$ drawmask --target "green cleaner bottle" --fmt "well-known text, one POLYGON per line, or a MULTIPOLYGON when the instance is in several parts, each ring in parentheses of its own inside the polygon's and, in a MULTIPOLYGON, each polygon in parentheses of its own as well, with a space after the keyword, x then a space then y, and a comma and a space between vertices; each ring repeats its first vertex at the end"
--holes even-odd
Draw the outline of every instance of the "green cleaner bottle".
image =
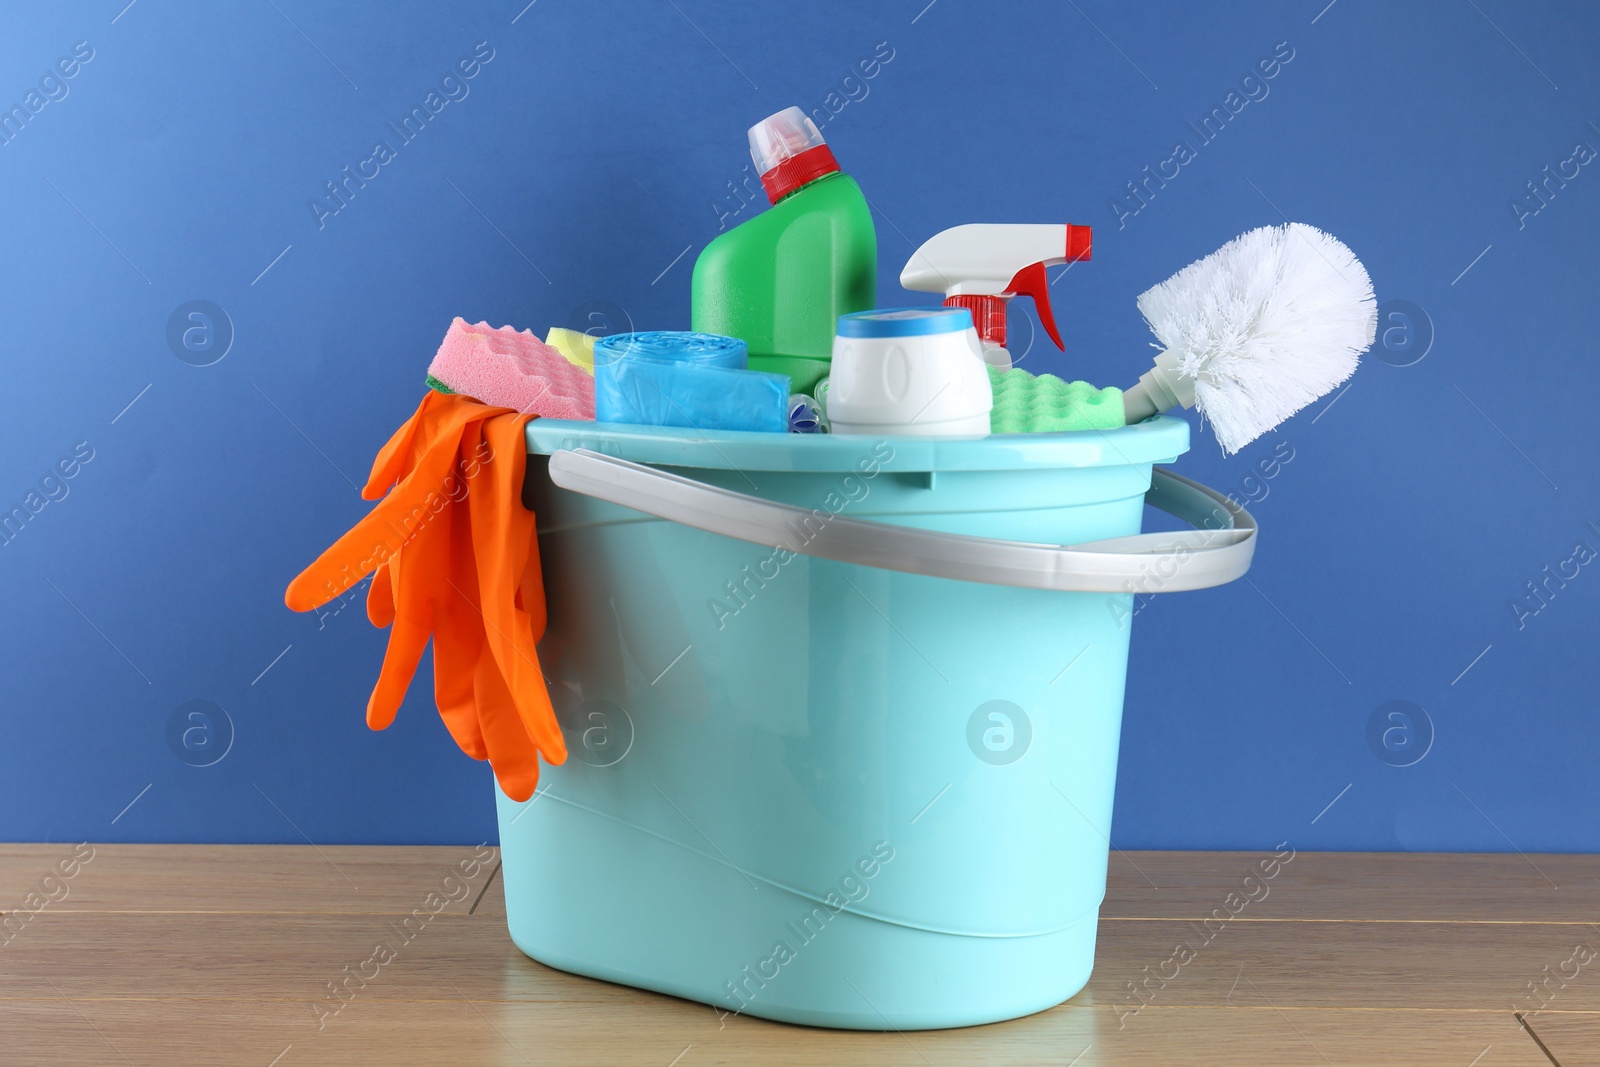
POLYGON ((876 236, 868 205, 855 180, 843 172, 814 124, 798 107, 789 107, 749 129, 751 154, 773 207, 711 241, 697 258, 692 277, 692 328, 696 331, 736 337, 747 342, 750 369, 788 374, 793 392, 813 394, 818 382, 828 374, 837 319, 842 314, 872 309, 876 301, 876 236))

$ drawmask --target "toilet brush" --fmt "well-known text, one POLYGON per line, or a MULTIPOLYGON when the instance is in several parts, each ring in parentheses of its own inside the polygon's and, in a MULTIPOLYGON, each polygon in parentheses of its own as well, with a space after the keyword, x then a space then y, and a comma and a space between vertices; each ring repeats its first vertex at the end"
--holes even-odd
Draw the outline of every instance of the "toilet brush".
POLYGON ((1122 395, 1128 425, 1174 407, 1197 407, 1212 428, 1225 454, 1232 454, 1349 378, 1376 336, 1376 305, 1370 277, 1350 249, 1336 238, 1307 224, 1291 223, 1249 231, 1142 294, 1136 303, 1159 342, 1155 366, 1122 395))

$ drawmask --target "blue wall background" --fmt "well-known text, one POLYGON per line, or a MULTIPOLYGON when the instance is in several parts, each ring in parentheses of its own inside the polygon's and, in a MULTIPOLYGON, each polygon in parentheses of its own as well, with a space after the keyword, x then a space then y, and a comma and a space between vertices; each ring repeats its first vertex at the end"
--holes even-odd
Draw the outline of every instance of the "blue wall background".
POLYGON ((1600 545, 1600 478, 1593 433, 1600 165, 1562 162, 1600 148, 1600 9, 1574 2, 1316 0, 1258 5, 979 4, 971 0, 808 4, 803 13, 710 0, 405 2, 342 6, 291 0, 18 6, 0 43, 0 104, 18 104, 78 41, 93 55, 0 150, 7 251, 0 265, 0 505, 20 504, 74 447, 93 454, 1 551, 0 838, 26 840, 454 842, 494 837, 489 770, 455 751, 419 683, 395 727, 374 735, 361 715, 385 642, 356 607, 319 620, 283 609, 285 581, 366 509, 355 493, 376 448, 416 404, 423 371, 452 315, 524 326, 686 328, 692 258, 714 234, 752 213, 728 188, 743 179, 746 126, 785 105, 838 108, 823 133, 878 211, 883 303, 923 302, 895 282, 912 246, 964 221, 1075 221, 1095 225, 1095 260, 1054 286, 1069 352, 1033 344, 1026 366, 1126 385, 1149 363, 1135 294, 1243 230, 1292 218, 1331 230, 1358 251, 1376 281, 1386 333, 1349 388, 1227 461, 1203 431, 1181 470, 1256 501, 1264 533, 1250 582, 1145 604, 1136 627, 1114 840, 1119 847, 1380 849, 1593 850, 1600 847, 1600 778, 1595 773, 1600 567, 1573 562, 1541 603, 1524 586, 1600 545), (307 204, 381 138, 481 41, 494 57, 338 214, 319 218, 307 204), (198 299, 221 308, 197 355, 169 342, 169 320, 198 299), (1197 155, 1141 204, 1125 189, 1184 140, 1197 155), (190 701, 210 701, 214 734, 174 743, 168 725, 190 701), (1236 91, 1254 98, 1206 145, 1189 128, 1236 91), (1268 82, 1240 83, 1278 47, 1293 54, 1268 82), (885 41, 893 56, 866 82, 844 80, 885 41), (1535 201, 1524 187, 1548 166, 1571 176, 1535 201), (1263 480, 1256 465, 1286 443, 1294 458, 1263 480))

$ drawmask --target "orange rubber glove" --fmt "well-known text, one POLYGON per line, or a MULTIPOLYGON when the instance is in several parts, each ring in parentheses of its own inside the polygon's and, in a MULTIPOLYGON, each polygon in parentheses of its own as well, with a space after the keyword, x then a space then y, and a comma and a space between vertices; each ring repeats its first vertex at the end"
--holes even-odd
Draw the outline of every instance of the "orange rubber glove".
POLYGON ((556 765, 567 756, 534 649, 546 620, 533 517, 519 502, 526 459, 523 431, 529 416, 429 390, 417 410, 380 451, 362 496, 380 500, 376 507, 290 583, 284 599, 291 609, 306 612, 336 597, 369 572, 375 572, 366 603, 371 622, 392 628, 385 658, 366 711, 369 727, 380 730, 392 723, 430 637, 434 647, 435 698, 443 721, 462 750, 475 759, 489 759, 502 789, 514 800, 528 800, 537 785, 539 756, 556 765))

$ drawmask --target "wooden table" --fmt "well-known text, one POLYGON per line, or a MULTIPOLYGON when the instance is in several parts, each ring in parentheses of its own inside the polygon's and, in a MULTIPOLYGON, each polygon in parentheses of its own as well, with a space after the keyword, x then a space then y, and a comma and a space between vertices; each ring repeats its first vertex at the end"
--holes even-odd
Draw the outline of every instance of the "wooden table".
POLYGON ((73 864, 71 845, 0 845, 0 982, 0 1064, 180 1065, 431 1064, 628 1064, 687 1067, 709 1064, 945 1065, 988 1064, 1428 1064, 1481 1067, 1600 1064, 1600 856, 1299 854, 1270 882, 1268 895, 1241 908, 1182 966, 1170 962, 1174 947, 1226 901, 1262 857, 1245 853, 1114 853, 1094 977, 1086 990, 1062 1007, 1009 1023, 953 1031, 874 1034, 824 1031, 716 1014, 710 1007, 553 971, 521 955, 507 937, 497 857, 489 855, 465 891, 444 878, 475 851, 470 847, 93 846, 93 859, 73 864), (438 892, 445 905, 402 942, 400 923, 438 892), (359 971, 375 977, 345 982, 348 1000, 330 996, 327 984, 359 971), (401 946, 391 960, 370 963, 379 941, 401 946), (1157 973, 1146 982, 1140 999, 1127 986, 1157 973))

